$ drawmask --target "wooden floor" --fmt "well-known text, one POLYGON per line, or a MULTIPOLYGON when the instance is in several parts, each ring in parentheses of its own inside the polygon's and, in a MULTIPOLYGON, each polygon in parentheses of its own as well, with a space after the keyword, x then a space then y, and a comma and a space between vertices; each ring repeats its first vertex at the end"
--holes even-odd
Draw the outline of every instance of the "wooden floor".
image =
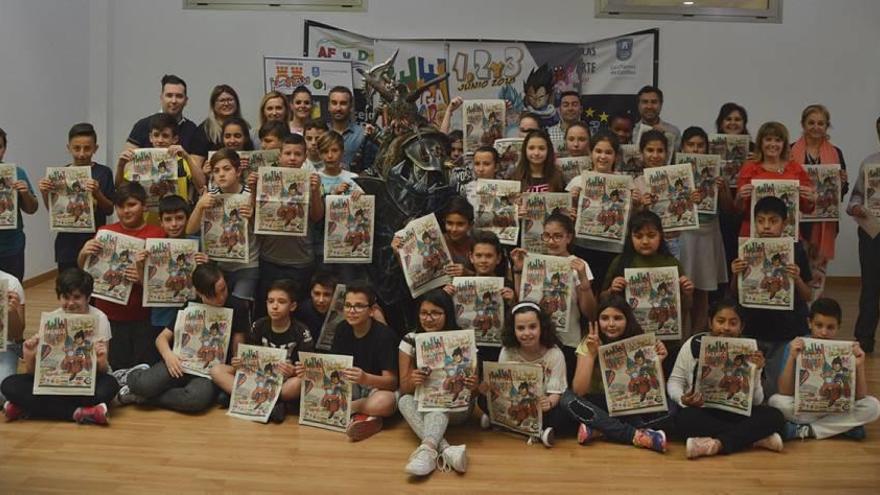
MULTIPOLYGON (((111 410, 111 427, 79 426, 73 423, 34 421, 0 422, 0 493, 49 492, 107 493, 205 493, 209 492, 362 493, 598 493, 612 492, 709 493, 880 493, 880 423, 869 425, 867 441, 837 439, 787 442, 784 453, 757 451, 687 461, 683 444, 672 442, 666 455, 600 441, 584 448, 573 439, 561 439, 553 449, 526 444, 521 437, 497 432, 483 432, 475 425, 451 429, 447 438, 452 444, 467 443, 470 465, 466 475, 438 472, 423 480, 410 480, 402 470, 410 453, 418 443, 403 420, 394 420, 379 434, 359 444, 350 443, 342 434, 300 426, 292 415, 282 425, 262 425, 227 417, 219 407, 196 417, 133 406, 111 410)), ((28 290, 28 329, 36 329, 41 311, 55 308, 51 280, 28 290)), ((837 283, 828 292, 844 304, 846 337, 851 337, 859 287, 837 283)), ((870 390, 880 394, 880 357, 868 357, 870 390)))

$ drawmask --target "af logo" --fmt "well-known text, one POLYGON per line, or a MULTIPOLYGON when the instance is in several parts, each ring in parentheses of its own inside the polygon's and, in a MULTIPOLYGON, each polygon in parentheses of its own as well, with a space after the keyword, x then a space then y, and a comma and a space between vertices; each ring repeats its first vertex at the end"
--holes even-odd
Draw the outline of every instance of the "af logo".
POLYGON ((616 55, 617 59, 621 61, 625 61, 631 58, 632 54, 633 42, 633 38, 623 38, 616 40, 616 55))

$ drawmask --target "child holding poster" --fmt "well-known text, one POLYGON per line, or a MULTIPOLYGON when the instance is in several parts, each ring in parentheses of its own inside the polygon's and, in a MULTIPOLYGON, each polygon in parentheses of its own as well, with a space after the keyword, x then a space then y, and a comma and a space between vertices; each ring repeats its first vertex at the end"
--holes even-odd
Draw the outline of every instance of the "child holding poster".
MULTIPOLYGON (((39 208, 39 204, 34 194, 26 173, 22 167, 12 164, 6 164, 9 176, 3 179, 8 196, 17 195, 16 201, 10 196, 2 203, 9 208, 17 204, 15 216, 9 219, 0 231, 0 270, 4 271, 13 275, 21 281, 24 275, 25 265, 25 235, 21 212, 32 214, 39 208)), ((8 144, 6 132, 0 128, 0 164, 4 164, 4 158, 8 144)))
POLYGON ((551 140, 544 130, 531 130, 526 134, 516 168, 511 179, 521 182, 521 192, 562 192, 564 185, 562 181, 562 176, 555 162, 555 152, 551 140))
MULTIPOLYGON (((783 369, 778 381, 779 392, 770 397, 768 404, 780 410, 786 419, 784 434, 785 439, 804 438, 824 439, 839 435, 862 440, 866 436, 864 425, 877 420, 880 415, 880 400, 869 395, 865 367, 865 353, 857 343, 837 342, 840 351, 848 351, 846 355, 831 358, 826 352, 812 353, 804 338, 797 337, 786 346, 783 369), (811 395, 819 405, 827 411, 798 411, 798 391, 802 396, 805 383, 815 384, 814 374, 821 386, 813 386, 811 395), (817 361, 818 366, 810 366, 807 370, 806 361, 811 358, 817 361), (854 392, 854 402, 847 402, 854 392), (853 387, 851 373, 856 374, 853 387), (846 361, 852 361, 852 366, 847 366, 846 361), (845 403, 835 407, 835 402, 845 403), (799 357, 802 363, 797 363, 799 357)), ((809 323, 811 340, 816 339, 820 342, 834 339, 841 324, 842 310, 837 301, 829 298, 819 298, 811 305, 809 323)), ((829 348, 815 345, 816 350, 824 351, 829 348)))
MULTIPOLYGON (((691 459, 703 456, 734 453, 752 446, 779 452, 784 448, 780 434, 785 420, 777 409, 761 405, 765 394, 758 379, 754 385, 751 412, 748 416, 718 409, 705 408, 702 394, 696 390, 695 385, 698 370, 701 338, 705 336, 735 338, 740 336, 743 330, 742 308, 732 299, 722 299, 713 304, 709 311, 709 333, 696 334, 684 343, 676 359, 674 368, 667 382, 668 397, 682 407, 675 416, 675 424, 679 433, 687 438, 687 457, 691 459)), ((763 353, 756 351, 745 358, 757 368, 754 376, 758 376, 765 363, 763 353)))
MULTIPOLYGON (((0 326, 5 326, 0 332, 0 373, 0 382, 10 375, 16 375, 19 357, 22 353, 21 345, 25 324, 25 292, 19 280, 10 274, 0 271, 0 295, 6 299, 0 301, 0 326)), ((0 391, 0 404, 5 403, 5 398, 0 391)))
MULTIPOLYGON (((111 339, 110 323, 106 315, 99 309, 88 304, 94 282, 92 276, 78 268, 70 268, 61 273, 56 280, 55 289, 61 307, 43 316, 88 315, 93 318, 94 331, 90 341, 94 348, 96 372, 93 395, 34 395, 34 388, 37 354, 48 351, 46 342, 41 342, 39 334, 30 338, 23 343, 24 373, 7 377, 0 386, 0 390, 7 401, 3 408, 8 421, 26 417, 68 420, 84 423, 104 425, 108 424, 108 405, 116 395, 119 386, 114 378, 108 374, 108 344, 111 339)), ((83 337, 74 335, 71 342, 64 344, 66 349, 70 347, 69 361, 67 357, 62 364, 69 372, 81 368, 90 357, 76 348, 75 343, 83 337)))

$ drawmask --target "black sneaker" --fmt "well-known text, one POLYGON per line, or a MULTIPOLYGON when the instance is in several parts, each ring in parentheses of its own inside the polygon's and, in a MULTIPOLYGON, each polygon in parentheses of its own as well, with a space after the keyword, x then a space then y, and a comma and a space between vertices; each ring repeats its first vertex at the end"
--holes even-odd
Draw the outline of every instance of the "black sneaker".
POLYGON ((282 400, 278 400, 272 410, 269 417, 269 421, 273 423, 279 424, 284 421, 287 413, 285 404, 282 400))

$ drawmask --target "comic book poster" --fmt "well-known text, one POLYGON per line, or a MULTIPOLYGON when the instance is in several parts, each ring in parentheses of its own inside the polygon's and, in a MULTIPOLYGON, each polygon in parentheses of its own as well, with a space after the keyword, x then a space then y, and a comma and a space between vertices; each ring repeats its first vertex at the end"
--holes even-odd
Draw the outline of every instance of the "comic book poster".
POLYGON ((641 176, 644 169, 644 163, 639 148, 637 144, 622 144, 620 147, 621 156, 615 168, 615 172, 628 175, 633 178, 641 176))
POLYGON ((44 312, 41 316, 38 351, 35 366, 33 395, 60 395, 93 396, 95 391, 97 360, 95 347, 98 322, 96 316, 81 314, 53 313, 44 312))
POLYGON ((202 304, 190 303, 187 307, 178 311, 174 331, 174 340, 173 351, 180 359, 181 367, 185 373, 210 379, 210 372, 213 365, 225 363, 232 331, 233 310, 229 308, 214 307, 202 304))
POLYGON ((664 232, 680 231, 697 229, 699 225, 697 207, 691 200, 692 193, 695 189, 692 168, 689 164, 680 164, 660 167, 647 168, 643 171, 648 189, 647 193, 652 195, 654 200, 649 208, 661 218, 664 232))
POLYGON ((14 189, 13 185, 17 180, 17 172, 15 164, 0 164, 0 230, 16 229, 18 226, 18 192, 14 189))
POLYGON ((211 260, 245 263, 249 260, 249 242, 248 219, 240 214, 240 209, 244 206, 250 205, 250 194, 244 193, 237 194, 215 194, 216 201, 213 207, 205 209, 203 214, 201 234, 204 251, 211 260))
POLYGON ((375 207, 375 196, 369 195, 362 195, 355 201, 350 195, 328 195, 325 199, 324 258, 324 263, 368 263, 372 262, 375 207))
POLYGON ((465 385, 465 379, 475 373, 477 361, 474 330, 450 330, 448 331, 419 333, 415 334, 416 360, 418 368, 428 370, 428 375, 423 384, 416 388, 415 398, 420 412, 431 411, 463 411, 467 409, 471 398, 471 392, 465 385))
POLYGON ((276 370, 276 365, 285 362, 288 352, 284 349, 240 344, 238 348, 238 356, 241 360, 241 364, 235 373, 230 401, 227 415, 241 419, 266 423, 280 395, 282 385, 284 381, 284 376, 276 370))
POLYGON ((456 277, 451 281, 455 291, 453 297, 457 324, 463 328, 473 328, 475 333, 475 340, 477 344, 495 347, 501 347, 501 334, 505 321, 504 303, 501 292, 504 287, 504 279, 500 277, 456 277))
POLYGON ((880 218, 880 164, 866 164, 864 167, 864 204, 867 211, 875 218, 880 218))
POLYGON ((9 290, 8 283, 5 279, 0 281, 0 352, 6 351, 6 344, 8 337, 9 315, 9 302, 8 298, 9 290))
POLYGON ((182 306, 189 300, 194 299, 196 295, 192 283, 192 273, 196 266, 195 255, 198 251, 198 241, 194 239, 147 239, 145 246, 148 255, 145 261, 142 306, 147 307, 177 307, 182 306))
POLYGON ((588 172, 583 175, 578 203, 575 234, 579 238, 624 244, 632 203, 632 178, 627 175, 607 174, 596 172, 588 172))
POLYGON ((139 148, 132 151, 132 159, 125 166, 124 175, 127 180, 140 183, 147 192, 147 209, 157 210, 159 200, 165 196, 179 194, 177 188, 179 175, 177 157, 169 155, 167 148, 139 148))
POLYGON ((399 257, 407 284, 413 298, 417 297, 430 290, 451 283, 451 278, 444 271, 445 267, 451 263, 451 257, 442 232, 434 214, 430 213, 408 223, 403 229, 395 234, 401 241, 399 251, 399 257))
POLYGON ((817 196, 814 212, 801 214, 800 221, 805 222, 838 222, 840 216, 841 194, 841 187, 840 164, 803 165, 816 190, 817 196))
POLYGON ((50 230, 57 232, 95 232, 94 213, 94 202, 92 194, 86 190, 86 182, 91 179, 89 167, 67 166, 69 167, 47 167, 47 179, 52 183, 53 189, 48 195, 49 206, 50 230))
POLYGON ((805 349, 796 357, 795 391, 795 413, 851 413, 855 403, 856 371, 855 357, 853 353, 853 342, 808 338, 803 338, 805 349))
POLYGON ((576 287, 576 274, 571 267, 571 257, 564 257, 527 253, 524 262, 523 272, 521 276, 520 300, 535 302, 551 317, 556 326, 557 330, 560 334, 568 331, 570 318, 579 318, 580 313, 577 307, 572 307, 573 293, 576 287))
POLYGON ((345 299, 346 285, 342 284, 336 284, 330 305, 321 328, 320 335, 316 343, 315 347, 320 350, 325 351, 330 351, 334 339, 337 326, 345 320, 344 305, 345 299))
POLYGON ((517 200, 520 194, 521 185, 519 181, 505 180, 477 179, 468 200, 473 205, 475 214, 474 229, 491 231, 497 235, 501 243, 507 245, 516 245, 519 234, 519 224, 517 200))
POLYGON ((496 139, 493 144, 499 155, 499 161, 497 169, 497 177, 501 179, 510 179, 512 178, 521 154, 521 151, 524 139, 520 137, 496 139))
POLYGON ((238 151, 241 163, 242 178, 246 180, 247 176, 253 172, 258 172, 260 168, 267 167, 280 167, 280 150, 276 149, 270 150, 238 151))
POLYGON ((353 357, 346 355, 320 354, 304 352, 298 353, 305 370, 301 386, 299 424, 328 429, 343 432, 348 428, 351 414, 349 408, 352 398, 352 384, 344 379, 342 370, 353 367, 353 357))
POLYGON ((521 236, 521 247, 527 251, 540 254, 546 254, 545 247, 542 237, 544 223, 551 214, 566 211, 572 206, 571 193, 564 192, 560 193, 533 192, 521 193, 521 201, 526 207, 526 215, 522 217, 521 236))
POLYGON ((645 333, 654 333, 657 338, 674 340, 681 339, 682 323, 681 299, 678 267, 663 267, 661 268, 627 268, 623 271, 626 282, 625 296, 645 333))
POLYGON ((488 413, 492 424, 532 437, 540 436, 542 430, 542 412, 539 401, 543 394, 543 369, 540 364, 484 362, 483 378, 488 387, 487 393, 488 413))
POLYGON ((106 230, 99 230, 94 239, 101 244, 101 250, 95 255, 91 255, 86 261, 84 268, 94 279, 93 297, 126 306, 134 284, 125 275, 125 271, 136 266, 136 255, 145 248, 145 240, 139 238, 106 230))
POLYGON ((702 201, 696 205, 698 213, 705 214, 717 214, 718 190, 715 182, 720 173, 721 155, 686 153, 675 153, 674 164, 691 164, 693 173, 696 190, 701 193, 702 201))
POLYGON ((582 156, 578 157, 557 157, 556 164, 562 175, 562 184, 567 185, 570 181, 584 172, 590 171, 592 166, 591 159, 589 156, 582 156))
POLYGON ((639 335, 599 347, 599 361, 608 409, 609 416, 620 416, 662 411, 668 411, 661 361, 656 354, 655 345, 656 339, 653 333, 639 335))
POLYGON ((747 262, 748 266, 739 276, 738 285, 738 298, 741 305, 745 307, 781 310, 792 310, 794 305, 795 287, 785 268, 789 264, 794 263, 794 245, 792 240, 787 238, 740 238, 738 257, 747 262))
POLYGON ((721 173, 731 188, 735 188, 737 183, 739 172, 744 162, 748 159, 749 153, 750 139, 747 134, 738 135, 718 134, 709 134, 708 150, 709 154, 716 154, 721 156, 721 173))
POLYGON ((463 120, 462 129, 464 136, 463 144, 465 154, 473 154, 478 147, 486 145, 492 146, 496 140, 505 137, 506 108, 504 100, 465 100, 462 106, 462 116, 463 120))
POLYGON ((303 169, 284 167, 262 167, 258 170, 258 174, 254 233, 260 234, 299 236, 307 236, 310 195, 310 173, 303 169))
POLYGON ((762 198, 768 196, 774 196, 780 198, 785 202, 787 209, 787 215, 783 231, 782 236, 796 240, 799 238, 799 234, 798 223, 800 218, 799 205, 799 180, 756 180, 750 181, 754 188, 751 195, 750 215, 751 219, 750 229, 751 228, 750 236, 757 237, 757 225, 754 214, 754 208, 757 202, 762 198))
POLYGON ((756 373, 755 365, 748 360, 748 356, 758 349, 755 339, 715 337, 707 335, 702 337, 695 391, 701 393, 706 408, 713 408, 747 416, 751 415, 755 380, 760 380, 756 373))

